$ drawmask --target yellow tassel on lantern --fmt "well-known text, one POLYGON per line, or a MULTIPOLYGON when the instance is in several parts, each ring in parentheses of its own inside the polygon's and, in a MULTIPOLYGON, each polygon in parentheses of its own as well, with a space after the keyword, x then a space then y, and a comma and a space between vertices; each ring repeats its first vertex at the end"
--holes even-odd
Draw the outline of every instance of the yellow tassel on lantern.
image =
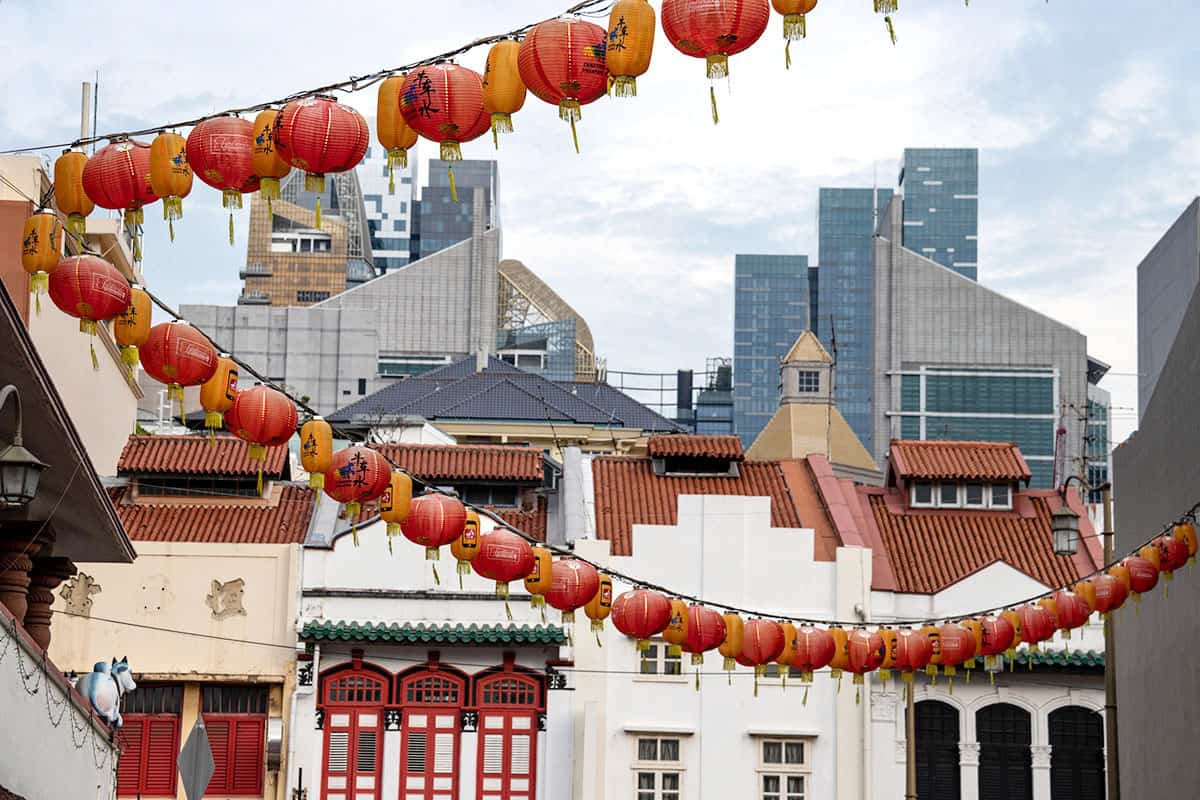
POLYGON ((894 13, 898 10, 898 0, 874 0, 874 12, 883 14, 894 13))
POLYGON ((582 117, 581 105, 577 99, 569 98, 565 98, 559 102, 559 114, 561 119, 570 123, 573 141, 576 153, 579 154, 580 150, 577 133, 576 124, 582 117))

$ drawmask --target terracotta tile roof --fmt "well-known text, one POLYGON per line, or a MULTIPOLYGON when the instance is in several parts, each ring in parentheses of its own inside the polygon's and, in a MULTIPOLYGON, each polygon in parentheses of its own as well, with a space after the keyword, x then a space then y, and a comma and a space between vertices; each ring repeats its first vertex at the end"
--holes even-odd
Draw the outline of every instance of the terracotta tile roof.
MULTIPOLYGON (((219 475, 232 477, 257 475, 259 464, 247 457, 247 443, 230 435, 219 435, 212 439, 206 434, 190 435, 133 435, 129 437, 118 462, 119 474, 219 475)), ((284 446, 267 448, 267 457, 263 474, 279 478, 288 464, 288 448, 284 446)))
POLYGON ((542 452, 536 448, 511 446, 400 444, 372 445, 395 464, 426 480, 498 480, 542 483, 544 477, 542 452))
POLYGON ((1028 481, 1033 477, 1018 447, 1011 443, 947 441, 892 441, 890 451, 892 470, 901 478, 1028 481))
POLYGON ((314 506, 314 492, 306 487, 284 484, 273 487, 278 500, 269 504, 252 498, 215 503, 156 498, 153 502, 131 502, 129 487, 109 487, 108 493, 131 540, 139 541, 268 544, 300 544, 305 540, 314 506))
POLYGON ((666 457, 693 457, 734 460, 739 461, 744 460, 744 453, 739 437, 731 435, 659 435, 648 437, 648 453, 651 458, 666 457))
POLYGON ((1014 511, 930 510, 905 508, 902 493, 859 487, 859 494, 868 504, 895 578, 894 592, 932 594, 944 589, 998 561, 1005 563, 1047 586, 1055 587, 1076 581, 1091 571, 1084 560, 1059 557, 1053 552, 1050 522, 1050 499, 1058 497, 1052 492, 1037 493, 1018 492, 1014 511))
POLYGON ((496 514, 509 524, 539 541, 546 542, 547 524, 547 506, 545 497, 539 497, 536 509, 525 510, 513 508, 488 507, 489 510, 496 514))
POLYGON ((633 554, 632 529, 635 524, 674 525, 677 521, 679 495, 721 495, 770 497, 772 525, 776 527, 801 527, 799 517, 778 462, 745 462, 740 465, 740 477, 684 477, 654 476, 651 459, 634 457, 598 457, 593 463, 597 536, 610 541, 613 555, 626 556, 633 554))

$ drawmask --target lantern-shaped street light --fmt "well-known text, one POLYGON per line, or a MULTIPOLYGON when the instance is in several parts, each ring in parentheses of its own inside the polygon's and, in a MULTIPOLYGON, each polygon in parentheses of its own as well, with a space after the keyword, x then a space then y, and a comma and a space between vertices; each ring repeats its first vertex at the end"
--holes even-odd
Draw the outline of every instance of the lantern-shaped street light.
POLYGON ((1079 534, 1079 515, 1065 503, 1051 515, 1051 521, 1054 553, 1059 556, 1071 556, 1076 554, 1078 548, 1079 534))
POLYGON ((35 497, 41 473, 49 466, 39 461, 29 450, 23 446, 22 427, 22 418, 19 393, 14 385, 8 385, 0 389, 0 412, 11 395, 16 407, 16 424, 11 444, 0 450, 0 509, 11 509, 26 505, 35 497))

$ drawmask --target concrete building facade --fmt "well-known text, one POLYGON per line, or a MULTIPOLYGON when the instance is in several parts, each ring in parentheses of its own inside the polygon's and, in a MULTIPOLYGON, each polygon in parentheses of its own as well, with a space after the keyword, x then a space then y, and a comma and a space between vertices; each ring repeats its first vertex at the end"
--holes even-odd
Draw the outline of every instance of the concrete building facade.
POLYGON ((1145 257, 1137 268, 1138 413, 1143 418, 1165 364, 1177 337, 1193 294, 1200 281, 1200 198, 1195 198, 1145 257))
MULTIPOLYGON (((1117 554, 1128 553, 1200 503, 1200 465, 1188 455, 1200 447, 1200 427, 1196 424, 1195 399, 1200 389, 1200 288, 1195 288, 1196 201, 1139 266, 1139 372, 1152 376, 1152 394, 1138 396, 1142 412, 1138 430, 1113 452, 1117 554), (1144 286, 1192 286, 1186 305, 1167 293, 1143 291, 1144 286), (1162 256, 1169 251, 1180 255, 1172 259, 1177 275, 1168 274, 1162 256), (1148 323, 1153 319, 1169 329, 1160 331, 1148 323)), ((1151 786, 1155 796, 1168 797, 1190 795, 1200 783, 1200 764, 1186 743, 1195 726, 1191 687, 1195 681, 1200 622, 1193 614, 1179 612, 1200 605, 1200 584, 1190 575, 1171 584, 1169 599, 1161 590, 1144 595, 1136 620, 1126 616, 1115 624, 1117 647, 1117 697, 1120 714, 1118 731, 1122 796, 1143 797, 1151 786), (1179 644, 1164 650, 1164 636, 1179 644)))
POLYGON ((1079 332, 1019 304, 903 246, 897 238, 903 223, 902 200, 893 200, 875 242, 874 456, 882 464, 892 439, 930 439, 1017 442, 1033 471, 1033 486, 1047 488, 1054 484, 1056 453, 1065 471, 1081 463, 1086 420, 1078 411, 1087 407, 1088 367, 1085 337, 1079 332))

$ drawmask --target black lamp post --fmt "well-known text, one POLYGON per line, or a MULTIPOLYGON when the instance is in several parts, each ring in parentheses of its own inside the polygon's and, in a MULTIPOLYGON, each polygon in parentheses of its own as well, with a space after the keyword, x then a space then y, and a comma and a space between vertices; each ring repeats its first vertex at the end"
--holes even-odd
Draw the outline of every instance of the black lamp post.
POLYGON ((21 405, 19 394, 15 386, 6 384, 0 391, 0 413, 10 396, 16 407, 16 424, 11 443, 0 449, 0 510, 14 509, 27 505, 36 495, 41 473, 49 467, 39 460, 23 446, 21 405))

